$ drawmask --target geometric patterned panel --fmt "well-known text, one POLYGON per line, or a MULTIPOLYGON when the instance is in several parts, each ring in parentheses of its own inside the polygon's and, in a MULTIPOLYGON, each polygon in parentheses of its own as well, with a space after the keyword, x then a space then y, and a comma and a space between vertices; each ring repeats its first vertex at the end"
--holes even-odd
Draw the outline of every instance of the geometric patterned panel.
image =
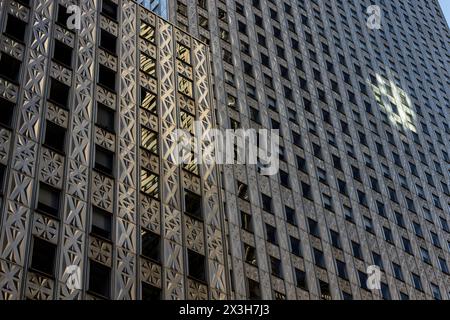
POLYGON ((112 260, 112 245, 109 243, 103 241, 94 237, 90 237, 89 246, 89 258, 108 266, 111 266, 112 260))
POLYGON ((92 198, 94 205, 98 206, 98 207, 110 212, 113 212, 113 206, 114 204, 113 199, 113 195, 114 181, 110 178, 96 172, 92 172, 92 198))
POLYGON ((25 294, 27 299, 36 300, 54 300, 53 293, 54 285, 54 281, 46 277, 43 277, 33 273, 28 273, 28 280, 25 294))
POLYGON ((23 269, 19 266, 13 263, 8 262, 0 259, 0 300, 20 300, 20 294, 21 284, 23 277, 23 269))
POLYGON ((156 287, 161 288, 161 266, 160 266, 149 261, 144 259, 141 259, 141 280, 146 282, 156 287))
POLYGON ((57 222, 52 219, 36 213, 34 214, 33 231, 33 235, 37 236, 54 244, 57 244, 58 237, 59 231, 59 226, 57 222))
MULTIPOLYGON (((16 104, 14 130, 0 128, 0 164, 9 166, 4 200, 1 204, 0 241, 0 300, 25 299, 47 300, 56 298, 65 300, 100 299, 88 291, 90 261, 98 262, 111 271, 110 298, 120 300, 137 298, 143 282, 159 288, 166 299, 207 299, 209 295, 222 298, 226 291, 222 285, 223 270, 220 266, 213 268, 205 283, 187 279, 186 248, 191 249, 205 256, 210 265, 211 261, 223 263, 223 249, 220 244, 222 222, 218 223, 218 198, 212 185, 216 176, 213 163, 200 173, 196 168, 183 168, 168 159, 176 143, 171 134, 179 126, 180 108, 202 118, 204 128, 211 128, 212 114, 205 110, 210 107, 209 95, 210 77, 201 73, 208 72, 207 48, 202 44, 188 64, 175 54, 180 43, 190 50, 192 38, 130 0, 112 0, 118 7, 119 21, 113 21, 103 15, 98 0, 35 0, 31 9, 10 1, 11 13, 28 22, 29 38, 22 44, 0 35, 0 49, 22 60, 22 80, 19 86, 0 78, 0 96, 16 104), (54 279, 30 270, 32 236, 57 245, 54 279), (35 210, 40 182, 50 185, 61 192, 59 220, 35 210), (161 262, 149 261, 138 254, 142 247, 140 233, 144 228, 161 236, 161 262), (81 7, 81 28, 73 33, 53 20, 60 4, 64 9, 74 3, 81 7), (184 189, 203 195, 206 223, 190 218, 183 213, 184 189), (48 120, 67 130, 63 154, 45 147, 43 129, 48 120), (109 212, 112 219, 110 241, 93 235, 93 206, 109 212), (51 78, 71 87, 66 109, 48 100, 51 78), (96 145, 114 153, 113 173, 109 176, 93 168, 96 158, 96 145), (52 59, 55 38, 73 49, 71 69, 52 59), (110 132, 96 123, 98 102, 109 107, 115 116, 115 129, 110 132), (116 56, 99 48, 98 26, 118 37, 116 56), (116 88, 112 91, 98 84, 98 64, 116 71, 116 88), (145 194, 141 184, 141 173, 146 169, 158 178, 153 194, 145 194), (156 149, 148 150, 142 145, 141 132, 143 126, 156 133, 157 140, 156 149), (75 267, 81 270, 81 288, 73 288, 69 271, 75 267), (139 54, 145 54, 155 60, 149 72, 141 70, 139 54), (145 39, 140 33, 142 20, 155 32, 145 39), (141 86, 154 95, 140 104, 141 86), (202 111, 198 110, 197 96, 202 99, 202 111), (185 86, 180 91, 177 84, 185 86), (212 279, 215 287, 209 287, 212 279)), ((0 20, 3 20, 5 2, 1 2, 0 20)))
POLYGON ((121 300, 136 299, 137 291, 136 279, 137 275, 137 217, 136 213, 137 209, 138 170, 137 151, 136 105, 137 101, 137 62, 136 58, 137 50, 137 5, 131 1, 122 1, 120 6, 122 12, 119 30, 120 39, 119 60, 119 98, 118 111, 119 115, 118 136, 118 186, 117 190, 118 198, 118 218, 116 222, 116 248, 117 260, 115 264, 117 271, 114 281, 116 290, 115 299, 121 300))
POLYGON ((204 254, 204 239, 203 224, 197 220, 193 219, 189 217, 185 217, 185 223, 186 241, 187 247, 201 254, 204 254))
POLYGON ((29 214, 29 208, 14 202, 8 200, 7 205, 7 211, 3 218, 2 227, 2 233, 0 239, 0 244, 1 248, 0 253, 0 258, 7 260, 21 266, 24 266, 25 260, 25 249, 29 222, 28 218, 29 214))
POLYGON ((161 224, 160 219, 161 214, 160 211, 160 203, 152 198, 144 196, 141 199, 141 204, 140 213, 141 219, 140 223, 142 227, 146 228, 160 235, 161 224))
POLYGON ((64 164, 64 157, 55 152, 48 150, 50 149, 43 148, 41 157, 40 166, 40 180, 59 189, 63 188, 62 187, 63 182, 64 164))
POLYGON ((10 146, 11 132, 8 130, 4 128, 0 128, 0 163, 6 165, 7 163, 9 152, 10 146))
POLYGON ((192 300, 207 300, 208 298, 208 293, 207 286, 205 285, 190 279, 188 279, 188 295, 187 299, 192 300))

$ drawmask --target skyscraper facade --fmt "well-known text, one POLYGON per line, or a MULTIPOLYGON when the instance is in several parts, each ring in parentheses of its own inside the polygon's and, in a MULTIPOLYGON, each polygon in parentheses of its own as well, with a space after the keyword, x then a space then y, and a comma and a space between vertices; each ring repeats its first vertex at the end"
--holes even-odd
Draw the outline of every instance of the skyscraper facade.
POLYGON ((230 0, 179 0, 171 2, 169 17, 177 25, 211 45, 218 124, 222 128, 272 128, 281 130, 280 170, 278 176, 259 176, 257 166, 222 166, 224 208, 226 212, 228 258, 233 298, 296 299, 410 299, 449 298, 449 215, 450 211, 449 146, 450 122, 449 29, 437 1, 387 0, 383 1, 261 0, 236 1, 230 0), (380 290, 368 290, 366 279, 373 265, 381 268, 380 290))
POLYGON ((0 232, 0 299, 223 299, 227 297, 224 248, 224 219, 220 208, 217 169, 214 164, 178 166, 168 157, 176 142, 171 133, 177 128, 191 130, 195 120, 199 120, 204 133, 214 125, 208 47, 133 1, 102 0, 62 1, 45 0, 31 1, 1 1, 0 112, 1 213, 0 232))
POLYGON ((0 299, 434 299, 450 299, 450 190, 450 57, 449 29, 436 0, 331 0, 184 0, 162 1, 101 0, 0 0, 0 299), (199 147, 207 147, 209 129, 280 129, 279 171, 274 175, 262 175, 260 165, 177 163, 170 157, 177 143, 176 128, 194 133, 195 122, 204 131, 199 147))

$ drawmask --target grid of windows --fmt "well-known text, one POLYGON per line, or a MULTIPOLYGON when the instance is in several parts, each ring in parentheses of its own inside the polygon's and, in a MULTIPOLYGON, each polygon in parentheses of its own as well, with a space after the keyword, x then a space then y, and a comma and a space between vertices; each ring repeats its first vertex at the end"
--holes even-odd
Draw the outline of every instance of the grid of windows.
MULTIPOLYGON (((276 245, 282 237, 292 244, 297 235, 296 227, 309 231, 311 241, 340 250, 352 230, 360 229, 370 237, 381 239, 383 246, 382 253, 365 250, 366 239, 351 238, 351 251, 356 259, 386 267, 385 252, 389 246, 412 255, 419 264, 422 260, 415 248, 418 238, 426 240, 428 253, 432 247, 440 248, 448 230, 448 219, 438 220, 449 213, 448 199, 445 195, 448 175, 442 167, 448 166, 448 143, 441 138, 448 135, 448 72, 444 59, 449 46, 443 40, 448 29, 436 4, 427 4, 420 0, 404 3, 399 7, 392 1, 382 1, 381 10, 394 13, 387 17, 380 30, 366 30, 367 2, 330 1, 254 0, 247 2, 217 0, 215 8, 198 6, 198 16, 208 17, 208 23, 194 26, 183 10, 190 1, 178 0, 175 21, 207 43, 212 43, 215 76, 226 81, 216 81, 218 101, 233 99, 231 104, 220 110, 219 126, 229 129, 229 123, 238 123, 241 128, 280 128, 282 144, 278 182, 281 187, 267 186, 264 178, 258 177, 246 186, 246 201, 260 206, 264 227, 255 225, 255 240, 259 230, 264 230, 266 242, 276 245), (419 26, 435 36, 432 56, 427 39, 413 31, 419 26), (416 237, 398 235, 397 229, 413 230, 416 237), (324 236, 315 224, 330 228, 330 238, 324 236), (238 40, 240 47, 237 51, 232 46, 230 33, 238 40), (416 86, 417 81, 422 84, 422 73, 426 88, 416 86), (275 215, 276 219, 266 218, 266 214, 275 215), (298 119, 306 125, 298 127, 298 119), (271 195, 270 206, 266 195, 271 195), (435 68, 443 72, 436 75, 435 68), (266 106, 265 113, 259 106, 266 106)), ((407 294, 382 283, 383 299, 406 298, 407 294)), ((364 289, 361 294, 343 290, 340 298, 369 297, 364 289)), ((352 264, 337 260, 335 273, 344 276, 344 267, 353 268, 352 264)), ((233 171, 223 171, 229 186, 234 178, 233 171)), ((314 249, 315 263, 323 265, 318 249, 314 249)), ((323 283, 324 296, 328 297, 327 283, 323 283)), ((432 290, 425 286, 426 295, 433 296, 432 290)), ((237 297, 245 297, 248 293, 234 292, 237 297)), ((427 260, 437 269, 440 262, 427 260)), ((306 277, 314 282, 315 275, 307 273, 306 277)), ((242 181, 247 178, 239 170, 239 176, 242 181)), ((246 176, 254 178, 249 167, 246 176)), ((397 278, 403 278, 400 274, 396 266, 397 278)), ((267 255, 262 248, 258 255, 267 255)), ((253 210, 252 215, 259 214, 260 210, 253 210)), ((287 263, 283 268, 295 268, 287 263)), ((235 275, 235 282, 243 280, 235 275)), ((291 294, 290 299, 300 298, 291 294)))

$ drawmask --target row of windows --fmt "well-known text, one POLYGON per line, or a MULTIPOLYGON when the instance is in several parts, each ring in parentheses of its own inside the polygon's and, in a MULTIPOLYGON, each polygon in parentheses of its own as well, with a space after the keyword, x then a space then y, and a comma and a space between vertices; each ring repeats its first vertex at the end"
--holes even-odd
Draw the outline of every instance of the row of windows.
MULTIPOLYGON (((246 55, 250 56, 250 47, 244 37, 241 37, 241 51, 244 55, 242 65, 242 70, 248 75, 253 76, 254 71, 251 63, 246 61, 246 55)), ((251 215, 241 211, 241 224, 243 229, 252 233, 253 229, 251 215)), ((331 73, 330 79, 332 86, 334 92, 339 93, 339 84, 331 79, 336 74, 332 63, 327 61, 327 70, 331 73)), ((239 111, 237 103, 236 94, 227 92, 227 105, 232 109, 239 111)), ((260 111, 249 104, 249 113, 251 119, 260 124, 261 122, 260 111)), ((405 205, 412 213, 417 212, 415 201, 417 200, 405 194, 405 205)), ((244 183, 238 182, 238 194, 241 199, 249 200, 247 187, 244 183)), ((356 193, 358 202, 363 206, 368 207, 368 199, 365 192, 358 189, 356 193)), ((344 195, 348 195, 348 188, 345 180, 336 179, 336 184, 340 193, 344 195)), ((271 202, 266 195, 261 195, 261 203, 264 211, 272 213, 271 202)), ((223 44, 223 59, 225 63, 233 65, 233 55, 223 44)), ((317 176, 319 181, 324 184, 328 185, 327 172, 323 169, 317 167, 317 176)), ((375 177, 369 176, 370 188, 377 193, 380 193, 381 185, 375 177)), ((310 185, 305 182, 301 184, 301 190, 305 198, 313 199, 310 185)), ((225 68, 225 81, 234 88, 235 86, 235 77, 232 72, 225 68)), ((326 194, 322 194, 322 199, 324 207, 332 211, 333 207, 332 198, 326 194)), ((396 203, 399 203, 399 198, 395 189, 386 187, 388 198, 396 203)), ((306 162, 304 158, 299 155, 297 157, 298 169, 303 172, 308 173, 306 162)), ((256 88, 247 81, 247 96, 253 98, 257 99, 256 88)), ((290 185, 289 178, 287 172, 280 171, 280 183, 286 187, 290 185)), ((317 68, 312 69, 314 79, 319 83, 323 83, 324 76, 317 68)), ((398 149, 394 137, 390 131, 386 131, 387 139, 394 151, 398 149)), ((273 82, 272 78, 269 74, 263 73, 264 83, 268 89, 273 88, 273 82)), ((385 205, 377 200, 376 205, 380 216, 387 217, 386 209, 385 205)), ((220 34, 224 43, 230 40, 229 32, 220 23, 219 26, 222 28, 220 34)), ((224 9, 218 8, 218 18, 223 22, 228 23, 227 13, 224 9)), ((276 230, 272 227, 267 227, 267 239, 273 239, 276 244, 276 230)), ((276 42, 275 49, 279 58, 285 59, 285 53, 283 47, 276 42)), ((288 107, 288 115, 292 123, 298 123, 296 111, 288 107)), ((359 131, 357 137, 362 145, 369 145, 368 140, 363 131, 359 131)), ((365 226, 367 231, 374 232, 374 228, 371 218, 364 217, 365 226)), ((409 191, 408 178, 400 173, 399 178, 402 187, 409 191)), ((328 111, 322 109, 324 122, 333 126, 333 122, 328 111)), ((397 153, 393 151, 392 156, 392 161, 398 166, 403 167, 402 161, 397 153)), ((352 167, 352 171, 355 181, 362 181, 360 170, 356 167, 352 167)), ((319 159, 323 158, 320 144, 313 147, 314 156, 319 159)), ((384 176, 392 181, 392 176, 389 167, 383 163, 382 166, 384 176)), ((348 72, 342 71, 342 77, 345 83, 353 86, 352 80, 348 72)), ((345 206, 344 211, 348 221, 354 221, 352 209, 345 206)), ((344 55, 338 54, 338 61, 344 66, 343 70, 348 70, 348 64, 344 55)), ((249 258, 248 261, 256 264, 256 257, 253 249, 247 248, 249 258)), ((280 71, 283 77, 289 80, 289 70, 280 63, 280 71)), ((236 2, 236 12, 245 17, 244 5, 236 2)), ((261 52, 261 61, 265 61, 264 65, 270 69, 270 61, 268 56, 261 52)), ((269 110, 276 111, 276 102, 272 97, 267 104, 269 110)), ((257 39, 261 46, 265 46, 267 42, 264 35, 257 34, 257 39)), ((424 153, 420 151, 418 151, 420 161, 428 167, 428 162, 424 153)), ((359 82, 359 87, 362 94, 367 96, 368 87, 363 83, 359 82)), ((438 208, 442 208, 439 198, 436 194, 433 194, 433 204, 438 208)), ((377 148, 378 154, 386 159, 383 146, 377 142, 377 148)), ((352 137, 347 123, 341 121, 343 133, 348 132, 348 136, 352 137)), ((342 167, 340 158, 336 156, 337 160, 333 157, 334 166, 342 171, 342 167)), ((238 19, 237 26, 243 33, 247 32, 245 24, 238 19)), ((376 122, 370 120, 371 130, 378 134, 379 129, 376 122)), ((356 154, 352 145, 348 145, 348 155, 356 159, 356 154)), ((255 24, 263 28, 262 18, 255 13, 255 24)), ((366 112, 372 116, 374 111, 370 104, 366 103, 364 107, 366 112)), ((329 133, 329 145, 337 147, 334 135, 329 133)), ((308 86, 306 79, 300 77, 300 87, 307 90, 308 86)), ((331 56, 328 45, 322 42, 323 51, 325 55, 331 56)), ((385 81, 387 95, 393 97, 393 91, 389 84, 385 81)), ((374 167, 371 157, 365 155, 365 161, 368 167, 374 167)), ((364 79, 359 65, 355 64, 355 74, 364 79)), ((443 230, 448 229, 446 218, 440 217, 440 219, 443 230)), ((435 185, 431 175, 426 172, 427 181, 431 186, 435 185)), ((297 143, 293 144, 301 147, 301 139, 297 133, 292 132, 298 136, 293 138, 297 143)), ((305 32, 307 42, 313 44, 313 35, 305 32)), ((296 62, 299 71, 304 71, 303 64, 299 58, 296 62)), ((440 133, 436 131, 437 140, 441 145, 445 146, 440 133)), ((355 93, 349 92, 348 97, 356 105, 355 93)), ((414 141, 418 146, 423 147, 418 136, 413 135, 414 141)), ((270 15, 273 20, 278 20, 276 11, 270 10, 270 15)), ((424 216, 428 217, 432 214, 426 205, 424 208, 424 216)), ((317 55, 313 52, 309 52, 311 61, 317 61, 317 55)), ((318 91, 319 98, 326 103, 326 100, 324 92, 318 91)), ((272 118, 272 128, 279 128, 279 122, 272 118)), ((231 124, 231 128, 239 128, 239 123, 232 119, 231 124)), ((396 211, 394 213, 396 220, 401 221, 402 214, 396 211)), ((381 83, 378 79, 372 76, 371 83, 377 85, 381 83)), ((309 27, 308 17, 302 16, 302 22, 309 27)), ((343 104, 339 103, 337 106, 338 111, 344 114, 343 108, 343 104)), ((437 234, 431 231, 430 235, 432 243, 438 243, 433 240, 437 234)), ((398 109, 396 105, 392 103, 392 112, 398 113, 398 109)), ((434 161, 436 165, 436 172, 441 172, 439 162, 434 161)), ((407 107, 405 96, 401 95, 402 103, 407 107)), ((291 96, 290 91, 285 89, 285 98, 291 96)), ((448 188, 443 181, 442 189, 445 193, 448 188)), ((305 109, 311 109, 311 102, 305 104, 305 109)), ((313 125, 308 124, 312 132, 317 131, 313 125)), ((274 34, 280 34, 274 23, 274 34)), ((295 41, 293 41, 290 46, 295 50, 295 41)), ((389 232, 386 230, 386 239, 390 239, 389 232)), ((386 291, 386 285, 382 287, 384 296, 386 291)), ((332 241, 335 242, 336 236, 332 233, 332 241)), ((342 49, 342 45, 338 42, 336 46, 342 49)), ((445 159, 449 159, 444 151, 443 155, 445 159)), ((285 210, 286 217, 287 219, 289 210, 285 210)), ((258 3, 256 0, 253 3, 256 8, 258 3)), ((408 144, 404 144, 405 148, 411 148, 408 144)), ((411 160, 414 164, 414 158, 411 153, 411 160)), ((388 120, 384 122, 389 126, 390 122, 388 120)), ((295 28, 288 28, 295 33, 295 28)), ((422 187, 417 185, 419 192, 422 187)), ((427 132, 426 127, 422 132, 427 132)), ((299 7, 304 5, 299 3, 299 7)), ((331 5, 326 3, 327 7, 331 5)), ((411 116, 411 122, 414 121, 411 116)), ((342 5, 338 3, 338 7, 342 5)), ((319 33, 321 32, 319 25, 319 33)), ((355 113, 360 117, 359 113, 355 113)), ((429 221, 433 220, 425 218, 429 221)), ((388 119, 386 114, 385 118, 388 119)), ((436 153, 430 153, 436 155, 436 153)))
MULTIPOLYGON (((287 173, 283 172, 280 173, 280 179, 283 186, 289 187, 289 183, 287 173)), ((442 206, 439 199, 436 195, 433 195, 433 197, 434 203, 437 208, 442 208, 442 206)), ((324 198, 324 205, 328 208, 330 207, 329 202, 330 204, 329 197, 330 196, 325 195, 324 198)), ((412 209, 415 207, 414 206, 411 199, 407 199, 406 201, 407 201, 408 208, 412 209)), ((446 183, 442 183, 442 187, 444 191, 444 192, 448 192, 448 187, 446 183)), ((398 164, 399 162, 399 156, 394 153, 393 152, 394 159, 398 164)), ((363 143, 365 141, 365 137, 360 135, 361 138, 363 143)), ((431 182, 429 178, 430 185, 434 185, 435 184, 431 182)), ((255 110, 251 112, 251 114, 255 114, 255 110)), ((437 163, 438 164, 437 169, 441 166, 437 163)), ((427 177, 432 177, 431 176, 427 174, 427 177)), ((443 170, 438 170, 439 173, 443 170)), ((258 116, 254 116, 255 119, 258 116)), ((371 159, 370 161, 369 165, 371 163, 371 159)), ((320 156, 317 157, 320 158, 320 156)))
MULTIPOLYGON (((32 245, 32 252, 31 257, 30 270, 49 276, 53 277, 54 273, 57 247, 53 244, 40 238, 34 237, 32 245)), ((102 298, 110 298, 111 290, 111 268, 92 260, 89 260, 88 275, 88 282, 87 286, 88 292, 102 298)), ((153 286, 142 281, 142 300, 153 300, 161 298, 161 289, 153 286)), ((143 237, 143 254, 146 253, 145 249, 147 245, 148 239, 143 237)))
MULTIPOLYGON (((302 290, 309 291, 306 272, 296 268, 294 268, 294 274, 297 287, 301 288, 302 290)), ((270 256, 270 265, 272 275, 283 279, 281 261, 274 257, 270 256)), ((254 248, 248 245, 244 244, 245 260, 248 263, 256 265, 256 253, 254 248)), ((347 269, 345 262, 335 259, 337 273, 340 278, 344 280, 349 280, 347 269)), ((316 266, 326 269, 324 253, 317 249, 313 249, 313 255, 316 266)), ((402 269, 400 265, 393 262, 392 265, 392 271, 395 278, 401 282, 405 282, 402 269)), ((418 274, 411 273, 411 278, 414 288, 420 291, 424 291, 421 278, 418 274)), ((368 279, 367 273, 357 270, 361 288, 370 291, 367 286, 367 277, 368 279)), ((384 299, 391 299, 391 295, 387 283, 381 283, 381 292, 384 299)), ((433 295, 435 299, 442 299, 441 292, 438 285, 430 283, 433 295)), ((383 267, 380 256, 374 253, 374 263, 380 267, 383 271, 383 267)), ((402 292, 401 295, 401 299, 406 299, 407 295, 402 292)), ((352 296, 348 293, 343 292, 345 298, 352 296)), ((255 293, 250 288, 250 299, 254 298, 251 294, 255 293)), ((257 285, 253 283, 252 285, 257 285)))

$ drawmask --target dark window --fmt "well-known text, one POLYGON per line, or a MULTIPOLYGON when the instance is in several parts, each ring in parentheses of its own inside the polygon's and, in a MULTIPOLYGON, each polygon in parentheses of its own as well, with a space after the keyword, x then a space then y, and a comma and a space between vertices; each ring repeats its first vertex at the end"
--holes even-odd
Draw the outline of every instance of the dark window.
POLYGON ((303 158, 297 155, 296 159, 297 161, 297 166, 299 170, 305 173, 307 173, 308 172, 306 160, 303 158))
POLYGON ((319 282, 320 296, 322 300, 331 300, 331 295, 329 285, 328 283, 321 280, 319 280, 319 282))
POLYGON ((382 270, 384 269, 383 264, 382 258, 380 254, 373 252, 372 251, 373 260, 374 264, 380 268, 382 270))
POLYGON ((361 288, 366 289, 364 290, 368 290, 367 283, 367 278, 368 278, 366 273, 358 270, 358 275, 360 283, 361 288))
POLYGON ((381 285, 381 290, 382 296, 384 300, 391 300, 391 296, 390 292, 389 287, 387 284, 382 282, 381 285))
POLYGON ((314 143, 312 143, 314 156, 319 159, 322 160, 322 154, 321 147, 318 145, 314 143))
POLYGON ((315 263, 317 266, 321 268, 326 269, 326 265, 324 256, 323 252, 319 250, 314 248, 313 250, 314 252, 314 257, 315 263))
POLYGON ((402 270, 401 266, 395 263, 392 263, 393 270, 394 276, 397 279, 401 281, 404 281, 402 270))
POLYGON ((288 223, 295 226, 297 225, 296 218, 295 210, 287 206, 285 206, 286 219, 288 223))
POLYGON ((342 166, 340 158, 334 155, 332 157, 334 168, 338 170, 342 171, 342 166))
POLYGON ((111 152, 101 147, 97 146, 96 145, 95 162, 95 169, 96 169, 106 174, 111 175, 113 174, 114 163, 114 153, 111 152))
POLYGON ((142 283, 142 300, 145 301, 161 300, 161 293, 162 293, 161 289, 153 286, 147 283, 143 282, 142 283))
POLYGON ((413 225, 415 232, 416 236, 419 236, 417 237, 423 238, 423 234, 422 229, 420 224, 414 221, 413 220, 413 225))
POLYGON ((202 206, 201 197, 193 193, 186 190, 185 191, 185 213, 199 219, 202 219, 202 206))
POLYGON ((50 101, 55 103, 59 106, 63 108, 67 109, 68 105, 68 101, 70 89, 68 86, 54 79, 51 79, 51 83, 50 87, 49 98, 50 101))
POLYGON ((257 262, 256 249, 253 247, 244 243, 245 261, 246 262, 248 263, 256 266, 257 264, 257 262))
POLYGON ((302 189, 302 193, 303 197, 307 199, 312 201, 313 200, 311 190, 311 186, 309 184, 302 182, 301 183, 302 189))
POLYGON ((6 25, 4 33, 8 36, 18 41, 23 42, 24 42, 25 37, 25 33, 27 24, 23 21, 17 18, 10 14, 8 14, 7 22, 6 25))
POLYGON ((282 170, 280 170, 280 179, 281 185, 287 188, 290 188, 289 176, 288 173, 282 170))
POLYGON ((409 298, 408 294, 404 293, 405 292, 400 292, 400 299, 405 301, 408 300, 409 300, 409 298))
POLYGON ((108 89, 114 92, 115 92, 116 88, 116 73, 112 70, 102 65, 99 65, 99 78, 98 83, 108 89))
POLYGON ((438 285, 434 284, 435 283, 430 283, 431 288, 433 296, 435 300, 442 300, 442 296, 438 285))
POLYGON ((318 238, 320 238, 320 232, 319 227, 317 221, 313 220, 309 218, 308 217, 308 222, 309 230, 310 234, 318 238))
POLYGON ((188 249, 188 275, 193 278, 197 280, 204 281, 206 281, 205 262, 205 258, 204 256, 193 251, 188 249))
POLYGON ((430 231, 431 238, 433 245, 439 248, 441 248, 439 236, 434 232, 432 231, 430 231))
POLYGON ((420 291, 424 291, 423 290, 421 279, 419 275, 412 273, 412 276, 413 284, 415 288, 416 289, 420 291))
POLYGON ((420 247, 420 250, 422 258, 423 261, 428 264, 431 265, 431 260, 430 255, 427 249, 426 249, 422 247, 420 247))
POLYGON ((117 20, 117 5, 113 2, 109 0, 103 0, 102 3, 102 10, 101 12, 108 17, 114 20, 117 20))
POLYGON ((101 264, 91 260, 89 262, 89 291, 97 295, 99 295, 105 298, 110 298, 110 277, 111 269, 101 264))
POLYGON ((363 220, 365 228, 366 231, 371 233, 374 234, 374 230, 373 223, 372 219, 365 216, 363 216, 363 220))
POLYGON ((33 237, 33 249, 31 265, 32 269, 53 277, 54 273, 55 260, 56 252, 56 246, 49 242, 43 240, 39 238, 33 237))
POLYGON ((12 126, 11 125, 14 111, 14 104, 2 98, 0 98, 0 124, 2 124, 8 127, 12 126))
POLYGON ((448 275, 449 273, 449 269, 447 263, 445 259, 441 257, 438 257, 438 261, 442 272, 448 275))
POLYGON ((292 131, 292 137, 294 145, 298 146, 298 147, 302 148, 302 142, 300 134, 296 133, 298 132, 292 131))
POLYGON ((260 300, 261 298, 260 286, 259 283, 251 279, 247 278, 248 287, 249 293, 249 300, 260 300))
POLYGON ((97 106, 97 112, 96 125, 110 132, 114 132, 115 128, 115 112, 111 108, 107 107, 102 104, 98 103, 97 106))
POLYGON ((342 290, 343 300, 348 301, 349 301, 353 300, 353 296, 350 293, 343 291, 342 290))
POLYGON ((376 201, 378 213, 379 215, 386 218, 387 217, 386 212, 385 205, 382 203, 378 201, 376 201))
POLYGON ((160 236, 148 230, 144 229, 143 228, 141 233, 142 241, 142 247, 141 249, 142 255, 153 260, 154 261, 159 263, 161 259, 160 258, 160 251, 161 253, 160 246, 161 248, 160 241, 160 236))
POLYGON ((344 195, 348 195, 347 186, 346 187, 346 182, 340 179, 337 179, 339 192, 344 195))
POLYGON ((270 259, 271 265, 271 269, 272 275, 273 275, 279 278, 282 278, 282 269, 281 262, 280 260, 276 258, 271 256, 270 259))
POLYGON ((21 62, 7 54, 2 52, 0 58, 0 76, 1 76, 12 82, 17 83, 19 79, 20 70, 21 62))
POLYGON ((403 237, 402 236, 402 240, 405 252, 407 252, 409 254, 413 255, 413 253, 411 243, 409 240, 410 239, 407 239, 403 237))
POLYGON ((100 46, 101 48, 114 55, 116 55, 116 48, 117 38, 112 34, 102 29, 101 31, 100 46))
POLYGON ((241 211, 241 225, 242 229, 246 230, 248 232, 253 233, 252 219, 251 215, 250 215, 246 213, 241 211))
POLYGON ((268 196, 264 194, 261 194, 262 198, 262 200, 263 210, 267 212, 272 213, 272 201, 271 197, 268 196))
POLYGON ((66 28, 67 28, 67 23, 71 15, 71 14, 67 12, 67 8, 64 6, 59 4, 58 6, 57 21, 58 24, 66 28))
POLYGON ((389 228, 385 227, 383 227, 383 231, 385 239, 387 242, 393 244, 393 237, 392 232, 389 228))
POLYGON ((401 213, 397 212, 395 212, 395 216, 396 220, 397 223, 400 227, 405 228, 405 224, 404 222, 403 215, 401 213))
POLYGON ((54 50, 53 55, 53 59, 59 63, 69 68, 71 68, 72 64, 72 48, 61 42, 57 40, 55 40, 54 50))
POLYGON ((354 220, 352 208, 349 207, 345 205, 343 206, 344 212, 344 213, 346 221, 353 223, 354 223, 354 220))
POLYGON ((339 260, 336 260, 336 263, 338 274, 339 277, 345 280, 348 280, 348 277, 346 265, 345 263, 339 260))
POLYGON ((336 248, 341 249, 341 245, 339 233, 333 230, 330 230, 330 234, 331 240, 332 245, 336 248))
POLYGON ((98 208, 94 207, 93 210, 92 217, 91 234, 110 240, 111 238, 112 223, 111 220, 111 214, 98 208))
POLYGON ((56 151, 60 152, 64 152, 65 139, 66 129, 52 122, 48 121, 46 123, 46 127, 44 145, 56 151))
POLYGON ((307 280, 306 274, 305 272, 298 269, 295 269, 296 283, 297 287, 301 288, 302 289, 308 291, 307 280))
POLYGON ((242 199, 243 200, 247 201, 249 200, 248 187, 246 184, 239 181, 237 181, 238 195, 238 197, 242 199))
POLYGON ((363 258, 360 244, 353 241, 352 242, 352 250, 354 257, 358 259, 363 260, 363 258))
POLYGON ((291 252, 295 255, 300 257, 302 256, 301 249, 300 240, 294 237, 290 236, 291 252))
POLYGON ((267 241, 271 243, 276 245, 278 243, 277 240, 276 228, 268 224, 266 224, 266 233, 267 241))
POLYGON ((42 212, 56 217, 59 215, 60 199, 60 191, 57 190, 43 183, 40 183, 39 188, 38 202, 37 209, 42 212))

